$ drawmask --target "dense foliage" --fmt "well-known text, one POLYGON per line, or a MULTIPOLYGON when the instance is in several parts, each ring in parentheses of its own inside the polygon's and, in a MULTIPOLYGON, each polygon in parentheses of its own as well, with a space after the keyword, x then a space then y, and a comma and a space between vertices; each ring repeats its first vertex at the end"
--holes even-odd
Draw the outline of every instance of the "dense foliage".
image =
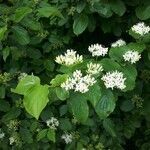
POLYGON ((150 92, 149 88, 150 76, 150 27, 150 0, 53 0, 0 0, 0 103, 0 149, 5 150, 14 149, 57 150, 61 149, 72 150, 124 150, 128 149, 141 150, 150 150, 150 92), (118 42, 120 45, 113 43, 119 39, 124 39, 118 42), (95 48, 98 48, 102 53, 96 53, 95 48), (144 22, 137 26, 139 22, 144 22), (70 51, 66 49, 75 49, 70 51))

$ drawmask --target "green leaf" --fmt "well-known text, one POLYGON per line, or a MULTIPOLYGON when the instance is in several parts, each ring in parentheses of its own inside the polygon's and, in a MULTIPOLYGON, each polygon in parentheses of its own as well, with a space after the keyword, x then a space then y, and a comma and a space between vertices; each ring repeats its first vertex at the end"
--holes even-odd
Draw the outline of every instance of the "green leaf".
POLYGON ((23 128, 21 128, 19 132, 23 141, 23 142, 30 143, 28 144, 33 143, 32 133, 27 129, 23 128))
POLYGON ((11 108, 11 110, 5 114, 2 118, 2 121, 6 123, 7 122, 16 118, 21 114, 21 110, 18 108, 15 107, 11 108))
POLYGON ((88 101, 89 100, 93 106, 94 108, 100 99, 101 97, 101 89, 99 85, 97 84, 95 84, 91 87, 90 87, 88 92, 86 93, 85 94, 85 95, 88 101))
POLYGON ((67 100, 65 99, 69 98, 69 91, 67 91, 64 89, 60 87, 56 87, 56 93, 57 97, 61 100, 67 100))
POLYGON ((74 19, 73 28, 73 32, 77 35, 81 34, 87 27, 88 25, 88 20, 89 22, 88 17, 87 15, 81 15, 79 16, 74 19))
POLYGON ((113 121, 108 118, 107 117, 104 121, 103 119, 103 126, 108 133, 113 137, 116 137, 115 126, 113 122, 111 122, 113 121))
POLYGON ((100 61, 100 62, 102 65, 105 71, 109 71, 120 70, 121 68, 119 64, 113 60, 108 58, 105 58, 100 61))
POLYGON ((51 141, 55 143, 56 139, 55 138, 55 130, 51 129, 48 129, 47 136, 47 138, 51 141))
POLYGON ((35 86, 29 90, 27 92, 25 96, 24 95, 24 99, 23 101, 26 111, 31 115, 37 119, 39 118, 40 114, 47 104, 49 100, 48 99, 48 94, 49 92, 48 87, 47 85, 41 86, 43 85, 37 85, 35 86))
POLYGON ((149 14, 150 10, 150 5, 144 5, 146 6, 141 6, 137 7, 135 11, 136 11, 136 16, 141 20, 146 20, 150 18, 150 12, 149 14))
POLYGON ((13 21, 17 23, 21 21, 26 15, 32 12, 32 9, 28 7, 20 7, 16 9, 15 13, 12 17, 13 21))
POLYGON ((44 62, 44 66, 46 70, 51 71, 53 71, 55 66, 54 62, 51 60, 45 60, 44 62))
POLYGON ((95 12, 99 13, 99 15, 100 15, 107 18, 112 16, 113 12, 112 13, 111 8, 109 4, 108 3, 96 2, 95 4, 94 2, 92 9, 91 10, 95 12))
POLYGON ((109 114, 113 112, 115 108, 115 98, 113 94, 110 90, 106 90, 103 94, 101 98, 95 108, 96 113, 98 114, 101 119, 104 119, 109 116, 109 114))
POLYGON ((4 48, 2 54, 3 52, 3 59, 5 62, 10 53, 10 49, 11 48, 8 47, 4 48))
POLYGON ((131 111, 134 107, 134 105, 132 101, 130 100, 125 100, 121 103, 120 108, 122 111, 127 112, 131 111))
POLYGON ((57 75, 56 76, 54 79, 52 79, 50 83, 52 87, 56 87, 61 85, 61 84, 67 80, 68 76, 67 74, 62 74, 64 75, 59 74, 57 75))
POLYGON ((140 53, 141 53, 145 50, 143 49, 147 49, 146 48, 145 44, 141 43, 132 43, 134 42, 130 43, 126 46, 131 50, 134 50, 139 52, 140 53))
POLYGON ((124 53, 128 51, 129 50, 127 46, 122 46, 120 47, 113 47, 115 48, 112 47, 109 52, 109 56, 114 60, 118 61, 119 62, 123 61, 123 57, 124 53))
POLYGON ((12 29, 13 33, 13 37, 15 41, 22 45, 26 45, 29 44, 30 40, 30 38, 27 31, 23 28, 19 26, 13 26, 12 29))
POLYGON ((76 93, 72 95, 72 98, 71 96, 69 101, 68 101, 72 110, 73 114, 78 121, 82 123, 83 123, 87 120, 89 113, 89 109, 86 98, 82 94, 76 93))
POLYGON ((44 129, 40 131, 39 132, 37 136, 37 141, 39 141, 45 137, 46 137, 48 130, 46 129, 44 129))
POLYGON ((111 48, 109 52, 109 56, 113 59, 119 62, 120 60, 120 62, 123 61, 123 56, 126 52, 130 50, 137 51, 140 53, 144 51, 143 50, 147 47, 145 47, 145 44, 139 43, 129 43, 129 44, 124 46, 118 47, 112 48, 114 47, 111 48))
POLYGON ((0 30, 0 41, 2 41, 4 37, 5 33, 7 30, 7 26, 3 26, 5 27, 1 27, 0 30))
POLYGON ((126 77, 125 83, 126 87, 123 91, 132 90, 133 90, 135 86, 135 82, 137 74, 137 71, 135 67, 131 65, 127 65, 129 66, 126 66, 122 68, 122 72, 123 72, 125 77, 126 77))
POLYGON ((48 18, 49 17, 57 17, 64 18, 60 11, 59 11, 57 7, 47 6, 45 7, 39 8, 38 11, 39 16, 48 18))
POLYGON ((31 75, 27 75, 27 76, 20 80, 16 88, 17 89, 12 89, 12 92, 19 94, 26 95, 29 90, 31 90, 31 88, 32 88, 36 85, 40 85, 40 79, 38 77, 31 75))
POLYGON ((65 118, 61 119, 60 119, 59 123, 60 121, 60 129, 64 131, 68 131, 72 129, 72 125, 70 121, 68 120, 70 119, 65 118))
POLYGON ((0 100, 0 111, 5 112, 9 111, 10 109, 10 104, 5 100, 0 100))
POLYGON ((80 13, 83 11, 86 5, 86 3, 82 1, 78 3, 76 7, 77 12, 80 13))
POLYGON ((68 106, 66 105, 62 105, 59 109, 60 116, 62 116, 66 114, 68 110, 68 106))
POLYGON ((110 6, 113 12, 114 12, 120 16, 121 16, 125 13, 126 9, 124 2, 121 0, 113 0, 111 1, 110 2, 110 6))
POLYGON ((0 86, 0 98, 3 98, 1 99, 5 98, 5 86, 1 85, 3 86, 0 86))

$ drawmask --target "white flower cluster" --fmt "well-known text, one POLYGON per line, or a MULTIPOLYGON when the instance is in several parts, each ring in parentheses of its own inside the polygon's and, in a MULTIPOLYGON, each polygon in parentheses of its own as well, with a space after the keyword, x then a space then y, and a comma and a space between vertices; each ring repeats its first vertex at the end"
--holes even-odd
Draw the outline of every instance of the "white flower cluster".
POLYGON ((75 64, 80 63, 83 61, 83 56, 75 53, 77 53, 77 52, 71 49, 72 50, 67 50, 67 52, 63 55, 61 55, 57 56, 55 61, 59 64, 62 64, 67 66, 75 64))
POLYGON ((111 47, 120 47, 126 45, 126 42, 124 40, 120 39, 115 42, 111 44, 111 47))
POLYGON ((15 138, 13 136, 9 138, 9 141, 10 145, 11 145, 16 142, 15 138))
POLYGON ((20 73, 20 76, 19 74, 18 80, 22 80, 24 78, 29 74, 25 73, 20 73))
POLYGON ((132 31, 136 33, 142 35, 140 36, 144 36, 146 34, 150 32, 150 27, 145 25, 145 23, 143 22, 139 22, 141 23, 138 23, 131 28, 132 31))
POLYGON ((136 51, 127 51, 123 56, 124 60, 130 62, 132 64, 137 62, 137 60, 138 62, 141 57, 141 54, 140 54, 136 51))
POLYGON ((75 72, 74 70, 72 77, 69 77, 65 82, 61 84, 61 87, 65 89, 66 90, 71 90, 71 89, 75 91, 77 91, 83 93, 87 92, 88 91, 90 86, 92 86, 95 82, 96 84, 96 81, 94 77, 91 77, 91 75, 82 76, 84 75, 82 74, 81 70, 76 70, 75 72))
POLYGON ((73 139, 73 136, 70 134, 66 133, 61 136, 61 137, 65 142, 67 144, 71 143, 73 139))
POLYGON ((93 53, 92 54, 92 56, 105 56, 107 54, 108 50, 109 49, 104 47, 100 44, 92 44, 92 45, 88 47, 89 52, 93 53))
POLYGON ((51 128, 52 129, 56 130, 59 125, 59 121, 55 118, 53 117, 52 116, 50 120, 49 118, 46 122, 47 126, 51 128))
POLYGON ((103 80, 106 87, 107 88, 112 88, 110 89, 117 88, 122 90, 126 87, 125 82, 126 78, 123 77, 123 73, 116 70, 117 71, 109 72, 108 72, 104 75, 103 76, 101 79, 103 80))
POLYGON ((3 139, 5 135, 5 133, 1 131, 3 130, 0 129, 0 139, 3 139))
POLYGON ((88 64, 87 65, 87 71, 86 71, 88 74, 95 75, 103 71, 103 69, 102 65, 96 63, 92 63, 92 62, 88 64))

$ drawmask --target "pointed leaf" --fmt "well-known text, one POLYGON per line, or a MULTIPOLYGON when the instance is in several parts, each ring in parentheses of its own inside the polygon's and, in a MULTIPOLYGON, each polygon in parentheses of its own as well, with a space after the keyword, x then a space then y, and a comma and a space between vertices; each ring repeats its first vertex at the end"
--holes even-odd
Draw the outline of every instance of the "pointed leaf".
POLYGON ((48 129, 47 136, 47 138, 51 141, 55 143, 56 139, 55 138, 55 130, 51 129, 48 129))
POLYGON ((113 94, 110 90, 106 90, 103 94, 101 98, 95 108, 96 113, 98 114, 101 119, 103 119, 107 117, 108 115, 109 117, 109 114, 113 112, 115 108, 115 104, 116 106, 115 102, 115 98, 113 94))
POLYGON ((15 41, 22 45, 26 45, 30 42, 30 38, 28 32, 23 28, 19 26, 14 26, 12 27, 13 31, 13 37, 15 41))
POLYGON ((5 27, 1 27, 0 30, 0 41, 3 40, 5 32, 7 31, 7 26, 3 26, 5 27))
POLYGON ((69 96, 69 91, 67 91, 64 89, 60 87, 56 87, 56 91, 55 89, 57 97, 61 100, 66 100, 69 96))
POLYGON ((99 85, 98 84, 94 84, 92 87, 91 86, 89 90, 86 94, 85 92, 85 95, 88 101, 89 100, 93 106, 94 108, 100 99, 101 97, 101 89, 99 85))
POLYGON ((115 128, 115 126, 113 122, 111 121, 113 120, 111 120, 108 118, 103 121, 103 126, 105 129, 111 136, 116 137, 115 128))
POLYGON ((21 21, 26 15, 32 12, 32 9, 28 7, 20 7, 16 9, 15 13, 12 17, 14 22, 18 22, 17 23, 21 21))
POLYGON ((78 121, 83 123, 87 120, 89 113, 89 109, 86 98, 82 94, 76 93, 73 95, 72 96, 69 101, 70 106, 72 110, 73 114, 78 121))
POLYGON ((28 91, 27 92, 25 96, 24 95, 24 99, 23 101, 26 111, 31 115, 37 119, 39 118, 40 114, 47 104, 49 100, 48 101, 48 96, 49 90, 48 92, 48 87, 47 85, 43 86, 41 85, 37 85, 35 86, 28 91))
POLYGON ((76 35, 79 35, 80 34, 87 28, 88 24, 88 16, 84 15, 80 15, 79 17, 75 18, 73 25, 73 30, 76 35))
POLYGON ((29 75, 20 80, 16 88, 17 89, 12 89, 12 92, 19 94, 26 95, 27 92, 36 85, 40 85, 40 79, 38 77, 31 75, 29 75))

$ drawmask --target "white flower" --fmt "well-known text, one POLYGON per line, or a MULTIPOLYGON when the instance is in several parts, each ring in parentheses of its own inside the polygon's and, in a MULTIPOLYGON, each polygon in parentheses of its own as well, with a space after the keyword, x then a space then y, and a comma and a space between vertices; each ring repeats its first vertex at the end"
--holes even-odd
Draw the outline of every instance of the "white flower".
POLYGON ((89 89, 89 88, 86 83, 85 83, 81 81, 80 83, 79 81, 79 83, 75 85, 75 91, 81 92, 82 93, 86 93, 89 89))
POLYGON ((66 81, 61 84, 61 87, 65 89, 66 91, 70 90, 74 88, 74 83, 75 85, 76 81, 69 77, 66 81))
POLYGON ((123 56, 124 60, 130 62, 132 64, 138 62, 136 61, 140 61, 138 60, 142 57, 141 56, 137 51, 127 51, 123 56))
POLYGON ((103 71, 103 69, 102 65, 96 63, 92 63, 92 62, 88 64, 87 65, 87 73, 93 75, 97 74, 103 71))
POLYGON ((122 90, 126 87, 125 82, 126 78, 122 77, 124 76, 122 72, 118 72, 117 70, 112 72, 107 72, 101 79, 103 80, 106 87, 107 88, 112 88, 110 89, 117 88, 122 90))
POLYGON ((110 47, 120 47, 127 44, 126 43, 124 40, 120 39, 118 40, 110 45, 112 46, 110 47))
POLYGON ((67 144, 71 143, 73 139, 73 136, 70 134, 66 133, 61 136, 61 137, 65 142, 67 144))
POLYGON ((89 86, 94 86, 92 85, 96 83, 96 81, 94 77, 92 77, 90 76, 92 75, 87 75, 83 77, 83 82, 87 84, 89 86))
POLYGON ((83 61, 83 56, 75 53, 77 52, 75 51, 71 49, 72 50, 67 50, 67 52, 63 55, 61 55, 57 56, 55 61, 59 64, 62 64, 68 66, 75 64, 80 63, 83 61))
POLYGON ((71 90, 71 89, 75 91, 77 91, 83 93, 87 92, 88 91, 90 86, 92 86, 95 82, 96 84, 96 81, 94 77, 90 77, 92 76, 90 75, 83 76, 81 70, 76 70, 75 72, 74 70, 72 77, 69 77, 65 82, 61 84, 61 87, 65 89, 66 90, 71 90))
POLYGON ((11 146, 15 141, 15 138, 14 137, 10 137, 9 140, 11 146))
POLYGON ((141 35, 142 36, 143 36, 148 33, 149 33, 150 29, 150 27, 145 25, 145 23, 143 22, 139 22, 141 23, 138 23, 131 28, 132 31, 136 33, 141 35))
POLYGON ((19 74, 18 80, 22 80, 24 78, 29 74, 25 73, 20 73, 20 76, 19 74))
POLYGON ((81 70, 77 70, 73 72, 73 77, 75 82, 80 81, 81 77, 82 79, 82 74, 81 70))
POLYGON ((51 128, 52 129, 56 130, 59 125, 59 121, 55 118, 53 117, 52 116, 50 120, 49 118, 46 122, 47 126, 51 128))
POLYGON ((92 44, 92 45, 88 47, 88 49, 92 54, 92 56, 105 56, 107 54, 108 50, 109 49, 104 47, 100 44, 92 44))

